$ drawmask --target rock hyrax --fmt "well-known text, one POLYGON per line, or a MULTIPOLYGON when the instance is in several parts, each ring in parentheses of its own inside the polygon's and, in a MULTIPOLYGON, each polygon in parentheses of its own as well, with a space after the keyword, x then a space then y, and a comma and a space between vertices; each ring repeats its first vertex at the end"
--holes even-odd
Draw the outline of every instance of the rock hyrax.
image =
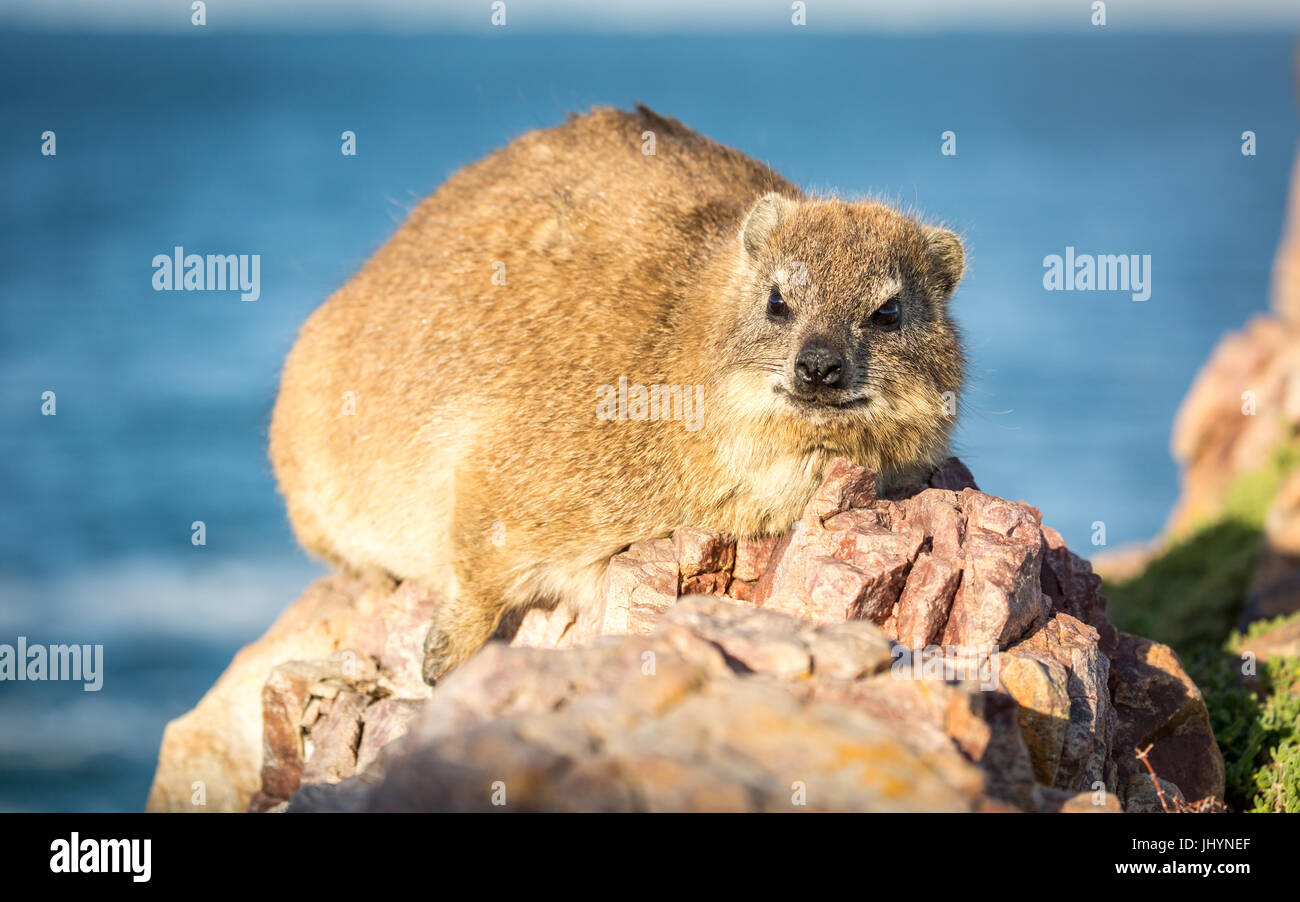
POLYGON ((764 165, 641 106, 633 114, 604 108, 528 134, 455 174, 420 206, 359 273, 309 318, 287 360, 270 433, 270 453, 296 534, 307 549, 347 569, 415 580, 445 596, 426 644, 425 676, 431 683, 482 646, 508 609, 561 600, 579 607, 595 600, 608 558, 631 543, 690 525, 742 536, 783 533, 796 520, 833 457, 841 455, 879 471, 884 488, 923 477, 944 459, 964 363, 948 302, 964 272, 960 239, 878 203, 808 196, 764 165))

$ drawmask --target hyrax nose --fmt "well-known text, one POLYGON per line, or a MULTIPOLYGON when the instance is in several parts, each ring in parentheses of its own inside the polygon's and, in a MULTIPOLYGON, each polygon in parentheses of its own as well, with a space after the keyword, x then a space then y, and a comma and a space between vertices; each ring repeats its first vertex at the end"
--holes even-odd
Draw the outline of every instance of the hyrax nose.
POLYGON ((796 376, 800 383, 809 388, 820 386, 834 387, 839 385, 844 361, 840 354, 823 344, 810 342, 801 349, 796 358, 795 365, 796 376))

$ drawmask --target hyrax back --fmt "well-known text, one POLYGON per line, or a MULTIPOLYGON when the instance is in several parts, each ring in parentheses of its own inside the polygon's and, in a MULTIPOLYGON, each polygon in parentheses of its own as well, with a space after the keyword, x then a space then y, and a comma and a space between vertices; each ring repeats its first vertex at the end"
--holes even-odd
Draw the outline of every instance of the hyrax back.
POLYGON ((608 558, 630 542, 690 524, 741 535, 781 532, 792 525, 832 456, 845 455, 897 482, 924 474, 944 458, 962 376, 962 352, 945 304, 963 274, 963 249, 952 232, 925 226, 880 204, 810 198, 758 162, 641 107, 635 114, 603 109, 527 135, 452 176, 348 283, 309 318, 287 360, 271 429, 271 456, 295 530, 306 548, 344 567, 418 580, 446 597, 430 634, 425 676, 434 680, 478 648, 492 633, 506 608, 548 599, 590 604, 608 558))

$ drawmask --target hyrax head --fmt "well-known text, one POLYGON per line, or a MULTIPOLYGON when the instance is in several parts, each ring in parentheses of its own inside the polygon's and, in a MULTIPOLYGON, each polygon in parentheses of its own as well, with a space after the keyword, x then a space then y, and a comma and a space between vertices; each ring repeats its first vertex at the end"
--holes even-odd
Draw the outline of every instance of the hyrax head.
POLYGON ((773 193, 758 199, 742 223, 738 250, 738 297, 728 298, 731 358, 748 376, 749 410, 805 433, 803 440, 843 446, 855 430, 899 431, 907 441, 891 455, 886 448, 878 465, 909 463, 888 457, 933 457, 930 447, 946 442, 963 376, 962 350, 946 305, 964 273, 964 253, 958 237, 948 230, 924 225, 878 202, 851 203, 830 199, 793 200, 773 193), (819 431, 830 440, 823 442, 810 433, 819 431))

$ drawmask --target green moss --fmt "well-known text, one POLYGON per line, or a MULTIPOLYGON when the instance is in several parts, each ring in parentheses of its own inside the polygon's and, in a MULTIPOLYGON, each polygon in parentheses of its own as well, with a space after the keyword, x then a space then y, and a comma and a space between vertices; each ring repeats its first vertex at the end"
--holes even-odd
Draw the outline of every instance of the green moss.
MULTIPOLYGON (((1220 513, 1175 537, 1165 552, 1133 579, 1105 586, 1111 618, 1122 630, 1150 637, 1173 647, 1204 694, 1227 773, 1226 803, 1235 810, 1300 812, 1300 660, 1275 658, 1259 663, 1259 685, 1255 693, 1240 685, 1241 662, 1236 652, 1243 637, 1233 632, 1257 559, 1267 510, 1286 476, 1300 465, 1300 442, 1293 436, 1257 471, 1239 476, 1229 487, 1220 513)), ((1289 617, 1250 626, 1246 636, 1257 637, 1289 617)))
POLYGON ((1241 685, 1237 677, 1242 665, 1235 653, 1202 654, 1191 662, 1189 672, 1203 692, 1215 735, 1226 764, 1226 801, 1231 809, 1242 811, 1279 811, 1300 812, 1300 691, 1300 659, 1275 657, 1257 663, 1259 683, 1256 693, 1241 685))
POLYGON ((1222 517, 1262 529, 1270 506, 1286 477, 1300 466, 1300 441, 1293 435, 1275 451, 1266 465, 1255 471, 1238 476, 1231 484, 1225 496, 1222 517))
POLYGON ((1300 620, 1300 612, 1277 616, 1275 618, 1259 620, 1249 624, 1244 634, 1235 634, 1232 638, 1233 647, 1240 647, 1241 641, 1258 638, 1288 623, 1300 620))
POLYGON ((1207 646, 1219 647, 1231 632, 1245 597, 1246 589, 1258 555, 1261 530, 1236 521, 1224 520, 1177 541, 1133 580, 1105 587, 1111 615, 1120 629, 1160 641, 1173 647, 1183 659, 1207 646))

